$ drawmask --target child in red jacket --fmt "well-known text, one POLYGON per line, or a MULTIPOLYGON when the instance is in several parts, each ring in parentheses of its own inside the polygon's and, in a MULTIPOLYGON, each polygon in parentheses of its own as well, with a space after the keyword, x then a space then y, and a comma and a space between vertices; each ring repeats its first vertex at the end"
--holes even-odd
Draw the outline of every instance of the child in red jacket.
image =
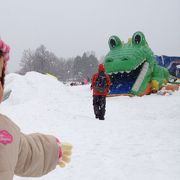
POLYGON ((97 73, 96 73, 92 76, 91 89, 93 89, 93 101, 94 113, 96 118, 99 118, 99 120, 104 120, 105 111, 106 105, 106 97, 109 91, 109 88, 111 83, 109 75, 106 73, 105 72, 105 68, 103 64, 99 64, 98 71, 97 73))
MULTIPOLYGON (((58 164, 63 168, 70 160, 71 152, 72 148, 71 144, 62 143, 55 137, 51 135, 48 135, 37 133, 27 135, 22 133, 17 125, 14 123, 7 117, 1 114, 0 115, 0 179, 5 180, 13 180, 14 173, 19 176, 30 177, 37 177, 42 176, 55 169, 58 164)), ((4 83, 5 73, 7 62, 9 59, 9 47, 0 39, 0 100, 1 102, 3 97, 4 83)))

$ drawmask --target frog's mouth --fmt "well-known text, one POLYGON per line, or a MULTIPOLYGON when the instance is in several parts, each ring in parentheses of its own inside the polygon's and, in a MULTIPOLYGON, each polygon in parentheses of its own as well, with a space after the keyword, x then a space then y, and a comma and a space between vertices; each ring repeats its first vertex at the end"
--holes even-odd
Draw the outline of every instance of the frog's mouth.
POLYGON ((112 86, 111 84, 110 90, 110 94, 129 94, 131 90, 138 92, 144 79, 148 70, 149 64, 145 59, 136 67, 130 71, 128 73, 127 71, 123 72, 122 71, 114 73, 109 73, 111 80, 112 86))

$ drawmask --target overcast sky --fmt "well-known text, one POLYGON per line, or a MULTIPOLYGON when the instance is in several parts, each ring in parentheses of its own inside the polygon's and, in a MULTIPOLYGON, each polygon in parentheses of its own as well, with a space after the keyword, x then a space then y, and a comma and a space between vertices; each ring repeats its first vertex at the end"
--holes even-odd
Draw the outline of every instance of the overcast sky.
POLYGON ((34 50, 42 44, 49 50, 53 52, 59 57, 74 57, 78 55, 82 55, 84 51, 94 51, 98 58, 108 53, 109 49, 108 44, 108 40, 111 35, 117 35, 123 41, 127 42, 128 38, 132 36, 135 31, 143 31, 149 44, 149 45, 156 55, 161 55, 180 56, 180 0, 2 0, 0 6, 0 15, 1 19, 0 28, 0 35, 3 40, 9 44, 11 48, 9 66, 9 71, 12 72, 18 69, 20 60, 25 49, 29 49, 34 50))

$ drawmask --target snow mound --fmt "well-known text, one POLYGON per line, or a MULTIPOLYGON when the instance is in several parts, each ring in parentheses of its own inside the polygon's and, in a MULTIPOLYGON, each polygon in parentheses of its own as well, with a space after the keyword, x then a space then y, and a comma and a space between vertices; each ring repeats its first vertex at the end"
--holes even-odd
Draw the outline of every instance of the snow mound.
POLYGON ((5 87, 5 92, 12 91, 10 96, 9 97, 6 101, 6 103, 13 104, 13 105, 17 104, 26 103, 27 101, 31 101, 34 99, 41 98, 45 100, 44 98, 49 99, 47 98, 55 97, 59 97, 63 96, 68 95, 65 85, 64 85, 55 78, 54 77, 49 75, 45 75, 35 72, 28 72, 25 76, 13 73, 6 76, 5 87))

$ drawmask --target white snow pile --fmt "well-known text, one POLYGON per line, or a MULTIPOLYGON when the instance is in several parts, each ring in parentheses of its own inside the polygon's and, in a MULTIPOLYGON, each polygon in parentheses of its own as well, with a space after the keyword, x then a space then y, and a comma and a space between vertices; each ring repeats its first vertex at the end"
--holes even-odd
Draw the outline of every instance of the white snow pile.
POLYGON ((29 178, 15 177, 14 180, 33 180, 37 179, 42 180, 134 180, 180 180, 180 91, 175 92, 171 95, 167 96, 163 96, 155 94, 142 97, 128 97, 118 96, 120 97, 107 98, 106 114, 105 121, 101 121, 94 118, 92 102, 92 93, 90 90, 90 85, 76 86, 71 87, 63 84, 51 76, 41 74, 33 72, 29 72, 24 76, 13 74, 6 75, 6 86, 5 91, 12 91, 8 99, 3 102, 0 107, 0 112, 10 117, 21 129, 23 133, 39 132, 52 134, 58 137, 63 141, 69 142, 73 144, 73 151, 71 163, 64 169, 57 167, 57 169, 45 176, 40 178, 29 178))

